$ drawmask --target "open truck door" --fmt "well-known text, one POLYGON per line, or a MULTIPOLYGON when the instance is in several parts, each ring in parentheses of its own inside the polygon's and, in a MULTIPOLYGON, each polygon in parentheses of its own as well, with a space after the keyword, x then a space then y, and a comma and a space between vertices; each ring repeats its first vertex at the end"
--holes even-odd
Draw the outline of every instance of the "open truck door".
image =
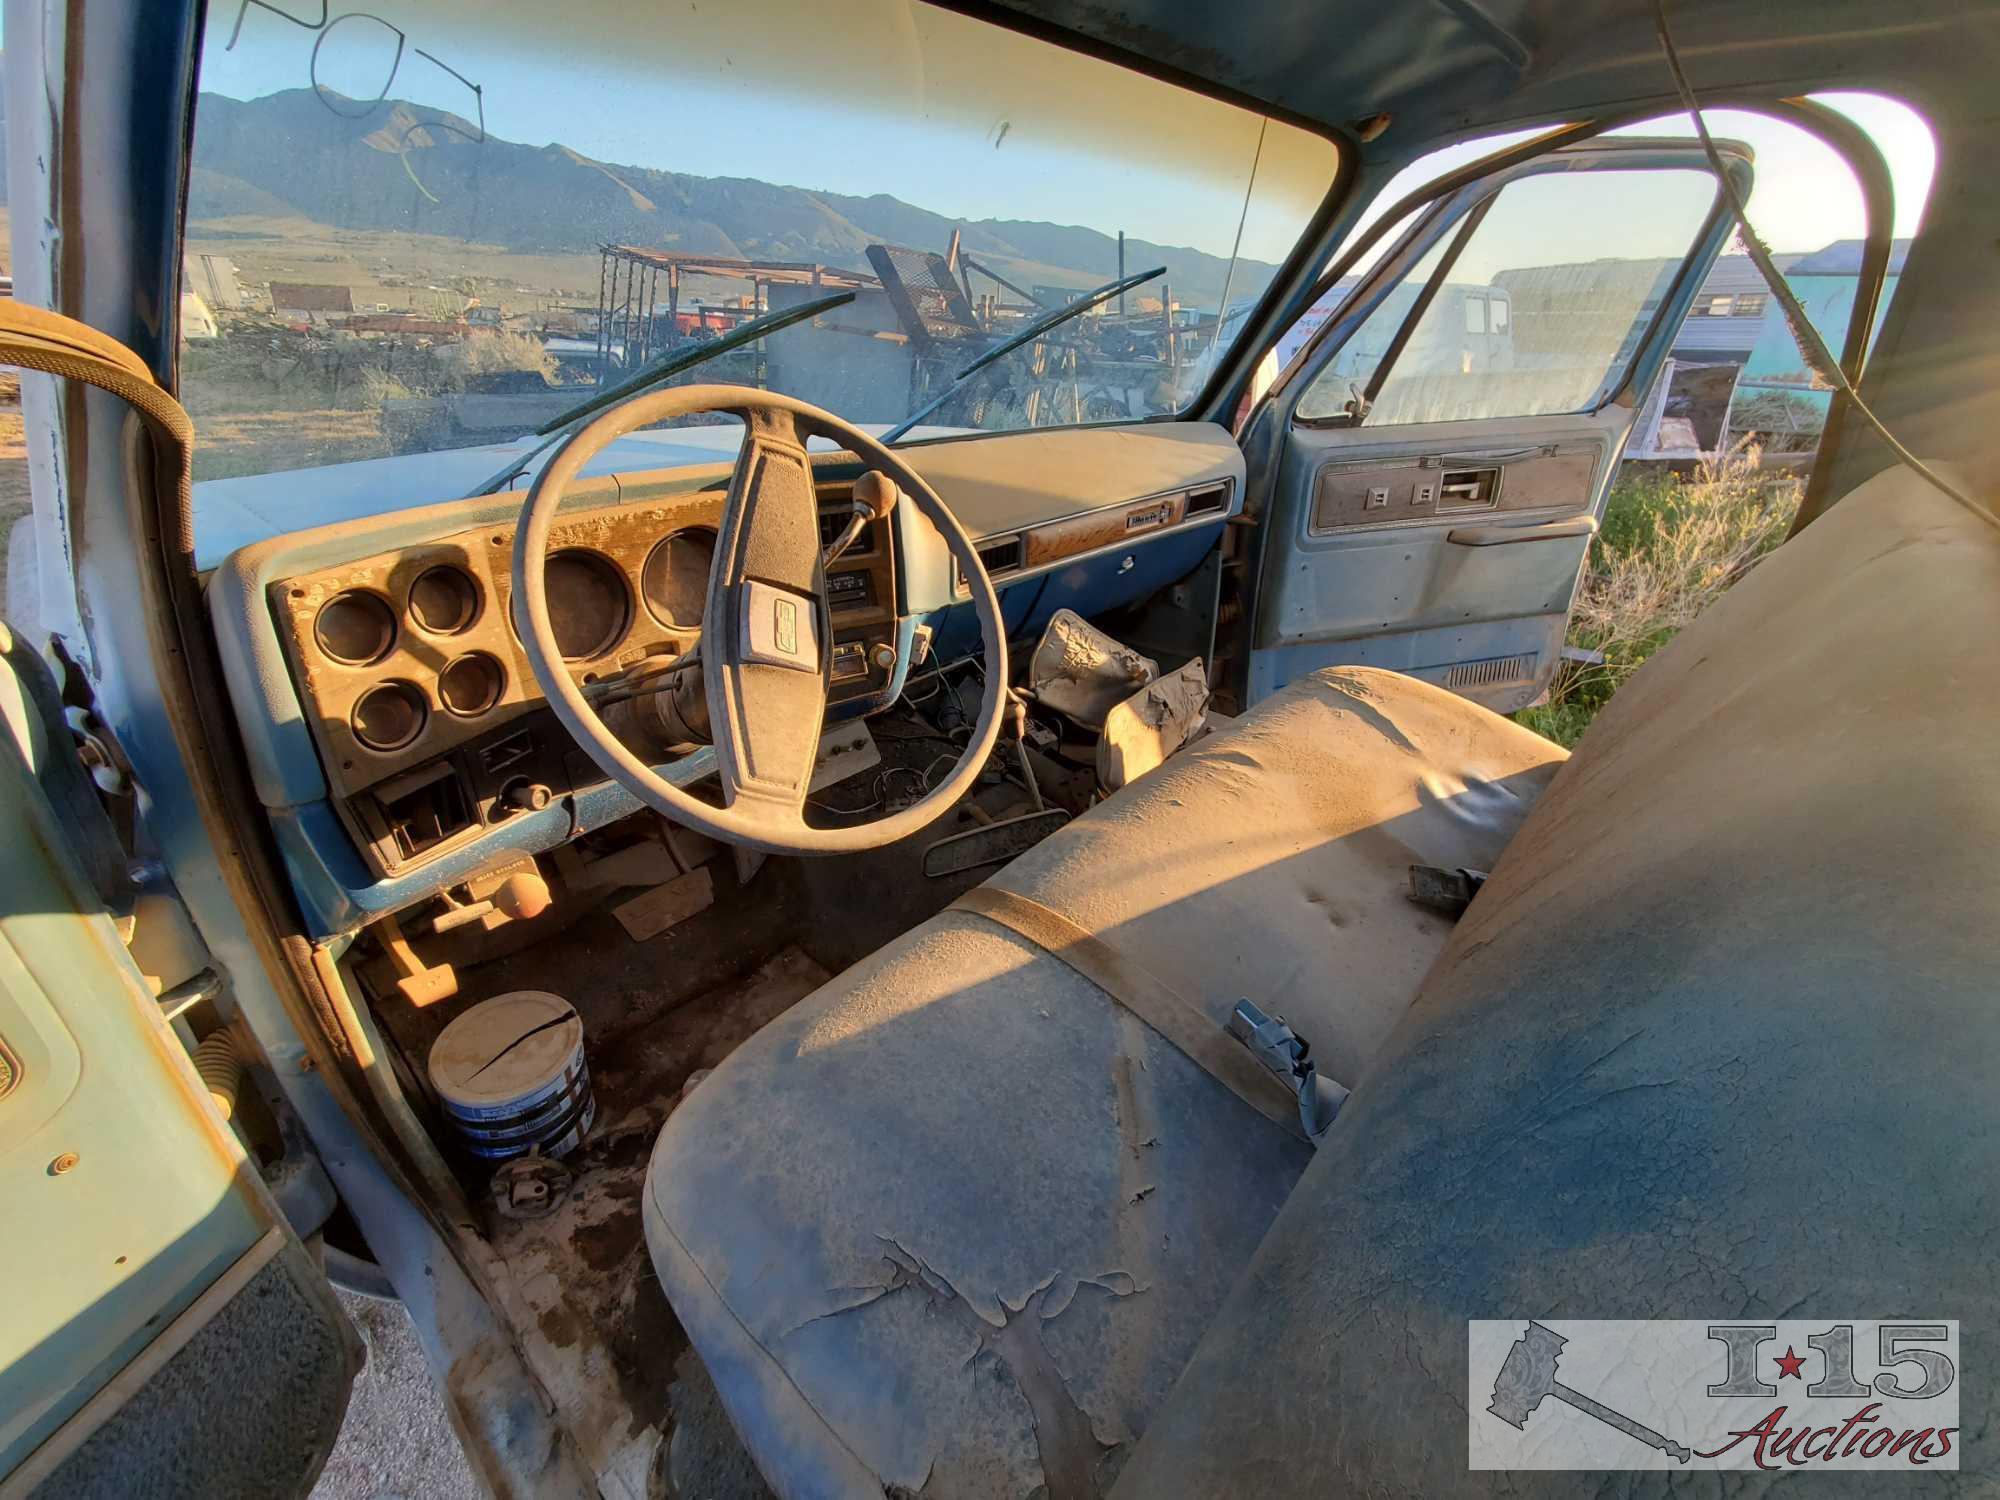
MULTIPOLYGON (((1269 455, 1253 635, 1239 691, 1248 704, 1323 666, 1365 664, 1435 681, 1502 713, 1530 705, 1553 680, 1583 564, 1629 433, 1701 282, 1731 232, 1714 173, 1693 141, 1611 138, 1571 145, 1471 181, 1428 202, 1358 282, 1279 379, 1250 439, 1253 493, 1259 451, 1269 455)), ((1748 148, 1722 142, 1724 159, 1746 198, 1751 177, 1748 148)))
POLYGON ((126 851, 79 755, 52 673, 27 645, 0 629, 0 1047, 0 1265, 8 1313, 0 1323, 0 1499, 186 1493, 231 1496, 304 1495, 337 1438, 359 1357, 359 1342, 321 1272, 215 1104, 195 1066, 184 1012, 213 986, 149 982, 128 942, 136 899, 126 851))
POLYGON ((0 1496, 114 1496, 195 1491, 218 1496, 304 1495, 318 1474, 340 1428, 359 1346, 323 1275, 285 1220, 236 1136, 215 1108, 169 1015, 175 996, 154 994, 100 892, 108 848, 88 824, 95 798, 42 665, 1 626, 9 645, 0 675, 0 1057, 0 1194, 7 1226, 0 1248, 8 1311, 0 1330, 0 1496))

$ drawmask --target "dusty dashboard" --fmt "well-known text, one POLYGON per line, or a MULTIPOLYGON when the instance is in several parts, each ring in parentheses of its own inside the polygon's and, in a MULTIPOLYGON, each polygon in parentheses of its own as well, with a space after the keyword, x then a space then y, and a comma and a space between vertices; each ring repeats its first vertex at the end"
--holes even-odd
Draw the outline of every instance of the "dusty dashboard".
MULTIPOLYGON (((543 701, 511 621, 511 554, 522 494, 518 491, 379 512, 248 542, 225 555, 208 579, 208 608, 256 788, 314 930, 341 932, 501 864, 548 850, 632 811, 637 803, 577 748, 543 701)), ((907 455, 981 545, 1012 635, 1030 635, 1059 606, 1090 614, 1127 603, 1189 572, 1242 506, 1243 456, 1222 427, 1181 423, 969 437, 907 449, 907 455)), ((580 483, 566 501, 552 540, 549 580, 577 681, 608 675, 634 659, 691 645, 700 627, 707 569, 729 467, 721 463, 603 474, 580 483)), ((938 658, 977 647, 976 623, 940 537, 906 504, 840 558, 827 581, 832 628, 830 705, 837 716, 871 712, 894 701, 924 638, 938 658)), ((813 455, 824 529, 844 523, 855 460, 833 452, 813 455)), ((688 785, 713 766, 706 749, 660 769, 688 785)), ((259 494, 312 502, 299 477, 260 478, 259 494)))
MULTIPOLYGON (((265 587, 280 641, 336 807, 376 872, 386 875, 435 856, 485 830, 605 778, 547 710, 515 628, 511 611, 514 522, 502 521, 274 580, 265 587)), ((567 669, 586 685, 648 656, 680 654, 698 640, 723 494, 713 487, 565 513, 552 535, 545 574, 551 612, 567 669)), ((891 527, 878 520, 826 578, 833 637, 830 707, 863 704, 887 692, 895 647, 896 552, 891 527)), ((823 533, 836 534, 850 515, 847 484, 819 484, 823 533)))

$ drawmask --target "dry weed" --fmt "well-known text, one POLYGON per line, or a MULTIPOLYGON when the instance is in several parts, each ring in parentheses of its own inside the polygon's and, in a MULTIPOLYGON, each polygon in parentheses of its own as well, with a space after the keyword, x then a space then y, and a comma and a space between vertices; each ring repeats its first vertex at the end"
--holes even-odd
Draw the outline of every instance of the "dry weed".
POLYGON ((464 377, 514 371, 536 371, 552 381, 556 370, 556 359, 547 352, 541 340, 530 334, 501 330, 489 332, 476 332, 459 344, 449 348, 443 357, 464 377))
POLYGON ((1570 623, 1568 643, 1593 659, 1563 665, 1543 706, 1523 712, 1523 722, 1570 745, 1625 679, 1780 542, 1799 503, 1803 482, 1793 473, 1763 469, 1758 446, 1745 443, 1703 464, 1686 480, 1665 473, 1621 478, 1608 505, 1603 531, 1593 544, 1570 623))

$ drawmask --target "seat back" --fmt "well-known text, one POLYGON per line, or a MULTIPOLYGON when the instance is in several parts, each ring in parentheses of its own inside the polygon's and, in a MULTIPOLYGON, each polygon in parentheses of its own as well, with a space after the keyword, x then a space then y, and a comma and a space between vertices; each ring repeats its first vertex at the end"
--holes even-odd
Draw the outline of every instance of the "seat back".
MULTIPOLYGON (((1995 937, 2000 875, 2000 536, 1906 472, 1874 479, 1762 564, 1623 688, 1531 814, 1269 1233, 1122 1476, 1118 1495, 1458 1494, 1516 1490, 1518 1477, 1467 1472, 1468 1318, 1960 1319, 1964 1432, 1993 1431, 2000 1349, 2000 989, 1995 937)), ((1552 1491, 1601 1494, 1603 1475, 1547 1475, 1552 1491)))

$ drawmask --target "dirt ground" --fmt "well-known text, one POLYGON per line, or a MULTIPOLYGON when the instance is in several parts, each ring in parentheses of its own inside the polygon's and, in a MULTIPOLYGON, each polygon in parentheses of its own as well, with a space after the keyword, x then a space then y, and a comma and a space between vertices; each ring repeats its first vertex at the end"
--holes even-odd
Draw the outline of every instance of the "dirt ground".
POLYGON ((368 1346, 367 1364, 353 1388, 342 1434, 312 1493, 313 1500, 480 1500, 482 1492, 451 1428, 442 1402, 433 1386, 410 1320, 399 1303, 387 1303, 343 1293, 340 1300, 368 1346))
POLYGON ((243 216, 199 221, 189 226, 185 247, 190 255, 215 254, 231 259, 243 284, 257 287, 276 280, 347 286, 359 312, 396 309, 426 313, 460 310, 452 295, 467 290, 487 301, 504 303, 510 311, 544 313, 575 306, 594 306, 599 292, 600 260, 596 252, 541 256, 447 237, 389 231, 332 228, 300 217, 243 216))
POLYGON ((198 481, 316 466, 384 456, 389 451, 381 437, 378 412, 268 409, 255 411, 203 410, 199 405, 189 413, 197 423, 195 477, 198 481))
POLYGON ((7 543, 15 522, 30 512, 30 501, 23 424, 20 406, 18 377, 12 374, 0 375, 0 617, 4 617, 6 609, 6 565, 7 543))

